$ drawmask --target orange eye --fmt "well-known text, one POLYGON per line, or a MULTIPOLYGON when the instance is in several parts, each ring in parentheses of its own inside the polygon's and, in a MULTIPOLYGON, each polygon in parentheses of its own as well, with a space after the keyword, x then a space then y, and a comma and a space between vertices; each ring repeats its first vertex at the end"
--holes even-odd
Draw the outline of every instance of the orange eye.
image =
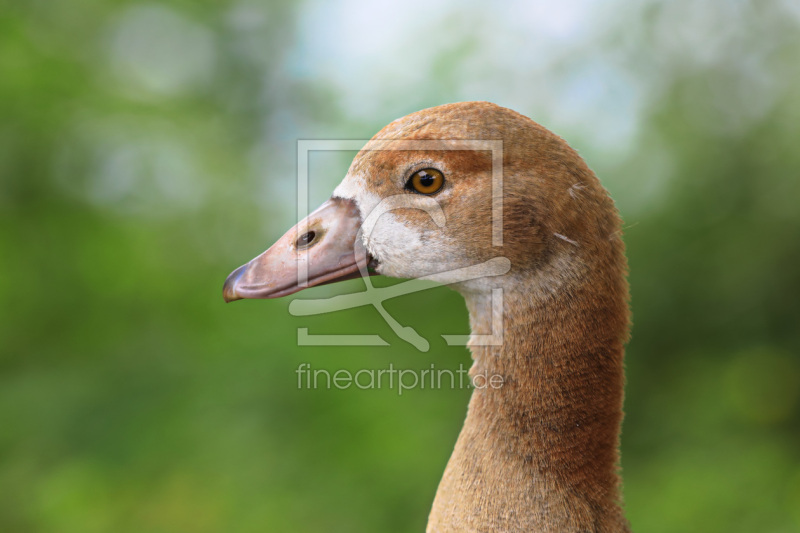
POLYGON ((427 168, 414 173, 408 181, 405 187, 421 194, 430 195, 439 191, 442 187, 444 183, 444 176, 439 170, 431 168, 427 168))

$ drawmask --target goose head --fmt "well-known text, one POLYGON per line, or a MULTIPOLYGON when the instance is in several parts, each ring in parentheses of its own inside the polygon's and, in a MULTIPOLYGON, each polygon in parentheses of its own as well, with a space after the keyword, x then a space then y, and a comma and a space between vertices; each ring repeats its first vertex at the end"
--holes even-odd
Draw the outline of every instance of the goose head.
POLYGON ((568 279, 578 277, 595 263, 607 260, 619 222, 610 199, 580 157, 560 138, 528 118, 506 108, 484 102, 466 102, 425 109, 394 121, 377 133, 355 157, 345 177, 325 203, 290 230, 268 250, 230 274, 223 290, 226 301, 248 298, 275 298, 309 287, 375 273, 404 279, 435 275, 437 280, 450 283, 465 295, 488 290, 489 286, 516 286, 523 277, 538 276, 536 283, 544 294, 568 279), (452 272, 497 258, 508 260, 501 276, 463 280, 452 272))
POLYGON ((618 500, 617 447, 622 411, 623 355, 628 326, 626 263, 617 212, 611 199, 582 159, 558 136, 516 112, 483 101, 439 106, 408 115, 387 125, 360 150, 332 197, 259 256, 232 273, 225 282, 224 299, 280 297, 307 287, 373 274, 404 278, 426 277, 450 284, 465 296, 473 333, 494 328, 496 315, 503 318, 501 344, 470 343, 474 361, 471 373, 502 376, 505 384, 497 390, 474 390, 464 425, 442 479, 430 514, 428 531, 629 531, 618 500), (494 289, 502 289, 501 307, 495 307, 494 289))

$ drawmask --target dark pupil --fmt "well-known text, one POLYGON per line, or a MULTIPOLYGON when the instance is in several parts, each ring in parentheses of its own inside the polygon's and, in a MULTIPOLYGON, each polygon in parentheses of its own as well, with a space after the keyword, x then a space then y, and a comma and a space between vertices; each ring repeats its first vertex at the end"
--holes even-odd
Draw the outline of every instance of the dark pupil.
POLYGON ((314 231, 310 231, 299 238, 297 242, 297 247, 301 247, 307 245, 313 241, 315 237, 315 233, 314 231))
POLYGON ((421 173, 420 176, 420 184, 421 186, 426 188, 430 187, 434 184, 435 178, 431 175, 427 173, 421 173))

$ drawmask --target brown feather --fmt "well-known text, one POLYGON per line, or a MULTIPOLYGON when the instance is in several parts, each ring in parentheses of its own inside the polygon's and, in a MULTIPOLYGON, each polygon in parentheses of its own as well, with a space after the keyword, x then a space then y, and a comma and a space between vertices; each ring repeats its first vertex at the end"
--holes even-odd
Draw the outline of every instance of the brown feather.
MULTIPOLYGON (((398 192, 399 171, 423 161, 443 171, 453 192, 441 203, 447 217, 446 228, 437 228, 426 213, 410 209, 396 211, 397 218, 432 242, 450 241, 459 245, 444 261, 454 268, 500 255, 511 259, 512 271, 492 282, 503 289, 504 339, 502 346, 471 346, 474 362, 472 374, 503 376, 504 386, 474 390, 464 425, 436 495, 428 525, 428 532, 494 531, 622 532, 630 530, 622 512, 618 466, 618 438, 622 417, 623 385, 623 354, 629 326, 627 268, 617 209, 592 171, 566 142, 530 119, 508 109, 480 101, 435 107, 404 117, 383 128, 373 139, 474 139, 503 141, 504 213, 504 245, 493 248, 491 237, 491 153, 478 151, 362 151, 353 162, 349 175, 369 176, 364 186, 381 198, 398 192)), ((461 286, 470 314, 472 333, 487 334, 492 330, 490 293, 461 286)))

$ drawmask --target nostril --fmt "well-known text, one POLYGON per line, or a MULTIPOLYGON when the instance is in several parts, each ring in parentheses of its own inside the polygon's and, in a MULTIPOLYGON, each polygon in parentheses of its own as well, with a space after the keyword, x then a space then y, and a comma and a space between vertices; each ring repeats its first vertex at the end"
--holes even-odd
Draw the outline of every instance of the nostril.
POLYGON ((306 248, 310 246, 315 243, 316 233, 313 231, 309 231, 298 238, 296 244, 296 248, 299 249, 306 248))

